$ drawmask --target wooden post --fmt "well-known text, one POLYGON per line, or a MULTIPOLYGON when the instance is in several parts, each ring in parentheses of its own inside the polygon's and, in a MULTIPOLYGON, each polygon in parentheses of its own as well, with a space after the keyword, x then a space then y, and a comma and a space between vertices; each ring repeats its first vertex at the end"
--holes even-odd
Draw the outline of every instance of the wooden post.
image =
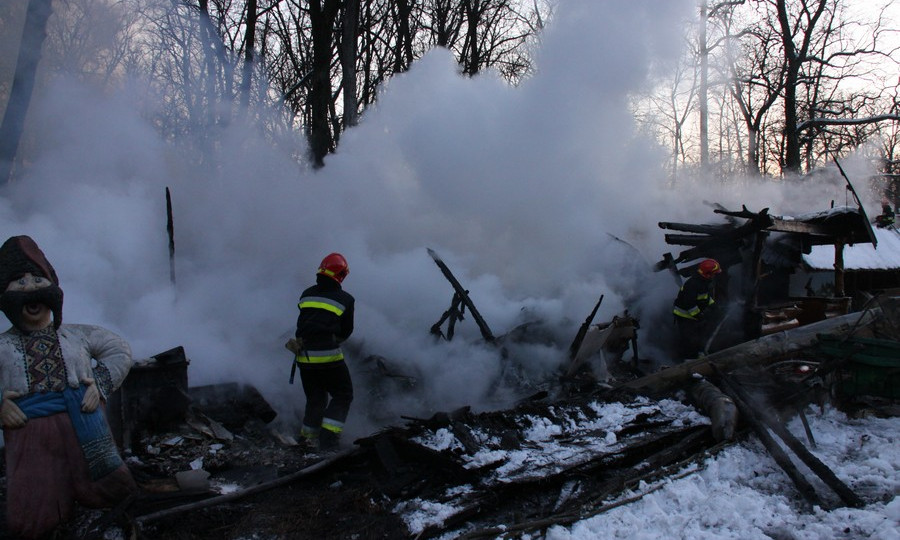
POLYGON ((844 269, 843 249, 844 245, 843 241, 836 241, 834 246, 835 248, 835 260, 834 265, 835 273, 834 277, 835 291, 835 297, 841 297, 845 296, 844 269))
POLYGON ((165 191, 166 195, 168 243, 170 266, 170 282, 174 285, 176 281, 175 274, 175 265, 174 254, 175 250, 174 237, 174 227, 172 205, 171 195, 168 187, 167 186, 165 191))

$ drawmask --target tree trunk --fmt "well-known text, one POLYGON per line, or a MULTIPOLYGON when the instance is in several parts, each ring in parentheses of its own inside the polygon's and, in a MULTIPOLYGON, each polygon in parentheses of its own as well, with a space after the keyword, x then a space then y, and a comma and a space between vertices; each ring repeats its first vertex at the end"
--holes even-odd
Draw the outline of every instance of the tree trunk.
MULTIPOLYGON (((199 0, 199 7, 201 15, 200 20, 201 27, 200 34, 204 46, 203 48, 205 52, 203 60, 205 65, 206 71, 205 91, 206 99, 205 109, 206 113, 206 128, 210 128, 216 124, 215 106, 216 96, 215 92, 216 78, 216 71, 215 60, 220 56, 217 44, 217 33, 209 13, 208 0, 199 0)), ((208 134, 204 132, 204 137, 208 134)))
POLYGON ((246 109, 249 105, 249 97, 251 92, 255 42, 255 35, 258 15, 257 4, 257 0, 247 0, 247 6, 246 27, 245 40, 244 63, 242 70, 241 95, 240 102, 243 109, 246 109))
POLYGON ((829 0, 802 0, 803 13, 808 17, 805 29, 798 21, 797 30, 802 38, 799 47, 794 42, 794 30, 791 25, 787 9, 787 0, 777 0, 776 6, 781 38, 783 44, 785 59, 784 104, 784 171, 790 173, 799 173, 801 169, 801 151, 798 126, 797 101, 797 91, 802 65, 809 60, 808 56, 810 44, 816 30, 816 26, 829 0), (807 1, 816 3, 815 11, 810 12, 807 1))
POLYGON ((709 164, 708 119, 708 64, 709 50, 707 46, 707 9, 706 0, 702 0, 700 11, 700 34, 699 38, 700 56, 699 118, 700 152, 700 161, 701 169, 706 169, 709 164))
POLYGON ((343 127, 347 128, 356 125, 358 119, 357 104, 357 82, 356 63, 358 52, 357 41, 356 39, 359 21, 359 0, 346 0, 343 14, 341 56, 343 96, 343 127))
POLYGON ((316 168, 324 166, 324 158, 332 149, 334 140, 329 121, 331 98, 331 82, 330 71, 333 55, 332 50, 334 25, 340 0, 311 0, 309 6, 313 48, 313 55, 311 85, 309 99, 310 118, 309 137, 313 163, 316 168))
POLYGON ((12 86, 0 129, 0 186, 10 181, 14 163, 24 128, 25 120, 32 96, 35 82, 36 73, 46 35, 46 25, 52 10, 52 0, 30 0, 27 7, 26 16, 12 86))
POLYGON ((410 26, 411 6, 409 0, 397 0, 397 40, 395 54, 395 64, 394 69, 395 73, 406 71, 413 62, 411 27, 410 26))
POLYGON ((481 0, 465 0, 463 3, 467 18, 467 29, 464 50, 464 73, 468 75, 476 75, 480 70, 480 54, 478 44, 478 32, 481 14, 481 0))
POLYGON ((759 165, 760 161, 759 148, 759 132, 757 128, 751 124, 747 124, 748 141, 747 158, 747 173, 756 177, 760 176, 760 170, 759 165))
POLYGON ((797 103, 796 88, 799 71, 799 64, 795 61, 790 60, 785 81, 784 104, 784 137, 785 141, 784 168, 785 172, 794 173, 799 173, 801 169, 801 157, 799 135, 797 128, 797 103))

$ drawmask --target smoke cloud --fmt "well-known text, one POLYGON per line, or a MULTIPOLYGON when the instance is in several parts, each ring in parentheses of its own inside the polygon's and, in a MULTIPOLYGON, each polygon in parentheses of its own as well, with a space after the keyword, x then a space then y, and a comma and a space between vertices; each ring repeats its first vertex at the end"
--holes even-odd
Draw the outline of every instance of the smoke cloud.
POLYGON ((0 199, 0 225, 7 235, 28 234, 36 240, 58 271, 65 294, 64 321, 105 325, 127 338, 140 359, 182 344, 190 359, 191 386, 239 380, 256 386, 279 412, 280 422, 296 428, 304 399, 299 384, 288 385, 291 357, 282 344, 293 333, 299 292, 312 283, 320 258, 334 250, 347 256, 352 271, 343 286, 357 298, 356 330, 347 349, 357 395, 348 425, 351 434, 361 435, 378 423, 465 405, 495 407, 514 397, 502 381, 510 375, 495 348, 477 344, 480 335, 470 315, 457 325, 454 342, 436 342, 428 331, 449 305, 453 291, 425 250, 432 247, 454 271, 497 336, 529 321, 544 320, 559 345, 523 344, 510 350, 536 381, 559 367, 566 347, 601 293, 606 297, 595 321, 606 321, 626 308, 641 318, 645 354, 665 354, 656 342, 666 335, 670 303, 676 291, 670 276, 649 269, 668 250, 657 221, 704 221, 713 214, 703 198, 736 206, 773 196, 783 186, 711 188, 698 182, 670 189, 663 168, 667 152, 638 132, 628 104, 632 96, 652 83, 651 70, 676 61, 682 41, 681 24, 695 3, 562 0, 537 52, 537 74, 513 88, 493 72, 463 78, 449 51, 434 50, 383 87, 377 104, 365 112, 359 125, 343 134, 339 150, 318 170, 298 168, 288 155, 237 121, 222 135, 215 162, 200 166, 158 135, 140 112, 148 106, 128 91, 105 96, 72 79, 55 79, 34 98, 33 111, 40 150, 23 179, 6 187, 0 199), (416 380, 415 391, 408 392, 409 379, 391 379, 389 387, 369 387, 370 354, 385 357, 393 369, 416 380), (164 188, 170 187, 174 204, 177 284, 170 284, 164 188))

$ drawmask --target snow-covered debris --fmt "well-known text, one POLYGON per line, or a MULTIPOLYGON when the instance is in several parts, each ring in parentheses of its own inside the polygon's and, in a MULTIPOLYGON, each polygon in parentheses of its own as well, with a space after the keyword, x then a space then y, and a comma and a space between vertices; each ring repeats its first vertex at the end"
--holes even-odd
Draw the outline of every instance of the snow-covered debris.
MULTIPOLYGON (((661 488, 631 503, 565 527, 551 527, 545 538, 556 540, 578 540, 592 538, 630 538, 650 539, 723 538, 758 539, 783 538, 816 540, 831 539, 870 539, 895 540, 900 538, 900 424, 896 418, 874 418, 854 419, 829 406, 820 414, 809 414, 809 420, 818 444, 814 452, 821 460, 831 465, 837 475, 847 481, 868 502, 864 508, 840 508, 830 511, 808 506, 798 497, 790 481, 755 438, 723 450, 714 457, 707 459, 697 471, 682 478, 665 482, 661 488)), ((621 494, 620 498, 634 497, 649 489, 646 485, 621 494)), ((804 433, 798 419, 788 423, 792 433, 804 433)))

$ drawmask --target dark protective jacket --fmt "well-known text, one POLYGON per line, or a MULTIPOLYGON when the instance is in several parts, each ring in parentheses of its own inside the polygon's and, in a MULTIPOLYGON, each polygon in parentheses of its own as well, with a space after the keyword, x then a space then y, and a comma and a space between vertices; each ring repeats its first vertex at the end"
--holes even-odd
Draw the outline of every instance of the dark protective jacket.
POLYGON ((715 283, 713 279, 708 280, 698 275, 693 275, 687 280, 683 284, 674 302, 673 311, 675 316, 690 320, 697 320, 699 315, 710 306, 715 303, 715 283))
POLYGON ((332 278, 319 274, 317 278, 317 284, 308 288, 302 293, 298 303, 300 311, 297 322, 296 338, 302 339, 304 349, 296 358, 302 364, 323 364, 342 361, 344 357, 339 345, 353 333, 355 299, 348 293, 344 291, 339 283, 332 278))

